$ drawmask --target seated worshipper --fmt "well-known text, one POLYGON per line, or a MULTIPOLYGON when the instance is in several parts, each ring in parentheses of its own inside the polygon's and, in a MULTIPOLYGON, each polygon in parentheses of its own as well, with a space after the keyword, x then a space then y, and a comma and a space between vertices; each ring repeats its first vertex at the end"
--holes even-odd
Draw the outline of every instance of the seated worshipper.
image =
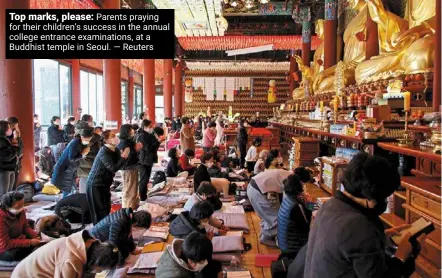
POLYGON ((234 199, 234 196, 229 196, 229 189, 230 183, 227 179, 223 178, 211 178, 207 169, 210 168, 214 165, 213 159, 213 155, 210 153, 206 153, 201 156, 201 164, 195 172, 194 177, 194 190, 196 191, 201 183, 201 182, 206 181, 210 182, 214 185, 218 192, 223 192, 223 199, 234 199))
POLYGON ((55 214, 50 214, 52 215, 47 215, 39 218, 35 223, 35 231, 40 237, 42 233, 47 236, 54 238, 58 238, 63 235, 68 237, 72 232, 71 225, 59 216, 55 214))
POLYGON ((393 257, 387 255, 385 251, 387 242, 392 235, 400 234, 400 230, 410 226, 401 226, 384 231, 384 226, 379 217, 385 210, 387 206, 387 199, 400 185, 400 178, 398 172, 384 157, 374 156, 362 152, 353 157, 343 175, 343 190, 339 191, 319 209, 310 232, 305 260, 304 277, 393 277, 408 277, 414 272, 414 259, 418 254, 409 242, 411 234, 405 234, 399 245, 393 257))
POLYGON ((195 156, 195 152, 191 149, 186 149, 183 154, 182 153, 179 159, 179 165, 180 171, 187 171, 189 174, 189 176, 193 175, 195 171, 196 167, 195 165, 190 162, 195 156))
POLYGON ((172 148, 168 151, 168 155, 170 159, 168 163, 166 171, 167 177, 177 177, 179 172, 179 150, 178 152, 177 148, 172 148))
POLYGON ((119 140, 117 136, 111 131, 107 130, 103 132, 104 146, 99 151, 95 159, 87 181, 87 192, 86 194, 92 220, 95 225, 109 214, 111 209, 111 194, 110 190, 115 174, 124 164, 130 153, 130 148, 126 148, 124 151, 120 151, 117 147, 119 140))
POLYGON ((256 161, 258 158, 258 147, 260 147, 262 142, 262 139, 259 137, 255 137, 252 143, 252 145, 248 150, 245 158, 246 162, 249 161, 256 161))
POLYGON ((131 208, 123 208, 107 216, 103 219, 90 230, 90 235, 101 242, 109 241, 116 245, 119 249, 122 257, 122 263, 129 255, 129 253, 136 254, 140 254, 135 250, 136 246, 132 234, 132 226, 135 225, 145 228, 149 228, 151 224, 151 216, 149 212, 141 210, 133 212, 131 208))
POLYGON ((2 196, 0 204, 0 260, 5 261, 19 261, 32 253, 35 247, 41 244, 41 241, 36 232, 29 226, 24 209, 24 196, 22 193, 14 191, 15 192, 8 192, 2 196))
POLYGON ((278 213, 278 223, 277 236, 278 246, 282 252, 282 256, 293 260, 301 248, 307 243, 309 232, 312 212, 306 207, 305 202, 306 198, 303 197, 303 185, 300 179, 297 175, 290 175, 284 182, 284 195, 282 203, 278 213))
POLYGON ((269 154, 269 151, 267 150, 262 150, 259 154, 258 159, 254 167, 254 174, 256 175, 260 173, 265 171, 265 161, 267 158, 269 154))
POLYGON ((155 278, 192 278, 196 277, 209 278, 216 278, 221 271, 221 266, 217 261, 212 261, 213 247, 211 240, 204 235, 197 232, 192 232, 185 240, 181 239, 174 239, 171 245, 167 247, 160 259, 155 274, 155 278))
POLYGON ((42 173, 50 177, 51 177, 54 169, 55 164, 55 160, 52 154, 51 148, 47 146, 45 146, 40 150, 39 161, 39 168, 41 172, 42 173))
POLYGON ((82 224, 81 228, 84 228, 86 224, 92 223, 89 208, 87 201, 86 193, 81 193, 79 194, 73 194, 66 197, 58 201, 55 206, 55 213, 61 218, 71 223, 80 223, 82 224))
POLYGON ((19 263, 12 273, 12 278, 19 278, 30 277, 47 278, 60 277, 58 278, 85 277, 94 277, 96 273, 111 269, 117 265, 120 256, 118 248, 110 242, 103 243, 92 238, 86 230, 84 230, 73 234, 68 237, 59 238, 48 243, 34 252, 19 263))
MULTIPOLYGON (((184 238, 192 232, 198 232, 206 235, 206 227, 209 222, 210 217, 213 215, 214 211, 211 205, 208 201, 203 201, 198 203, 197 203, 192 207, 190 211, 184 211, 171 222, 170 227, 170 232, 174 237, 179 238, 184 238)), ((213 234, 209 233, 210 237, 213 237, 213 234)))
POLYGON ((283 161, 278 150, 274 149, 275 150, 271 150, 267 157, 267 158, 265 162, 267 165, 267 163, 269 164, 268 168, 266 164, 266 169, 278 169, 282 168, 283 164, 283 161))
POLYGON ((51 181, 52 185, 53 184, 63 192, 63 197, 67 196, 71 193, 74 186, 75 185, 76 173, 80 165, 80 161, 84 156, 88 154, 90 150, 89 143, 91 141, 93 134, 92 128, 86 128, 81 130, 81 133, 74 138, 68 145, 55 165, 54 170, 51 181))
POLYGON ((260 243, 273 247, 276 247, 275 237, 277 234, 277 225, 278 213, 280 206, 279 196, 283 191, 283 182, 292 172, 281 169, 269 169, 271 160, 267 159, 266 164, 267 170, 253 177, 247 187, 247 195, 252 206, 261 219, 261 224, 260 243))

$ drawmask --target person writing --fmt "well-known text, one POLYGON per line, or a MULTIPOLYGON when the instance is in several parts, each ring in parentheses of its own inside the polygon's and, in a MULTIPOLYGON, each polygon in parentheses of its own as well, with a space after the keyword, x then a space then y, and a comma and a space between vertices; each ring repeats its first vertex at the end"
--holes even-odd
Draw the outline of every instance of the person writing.
POLYGON ((187 171, 189 174, 189 176, 193 175, 195 171, 196 167, 195 165, 191 163, 192 160, 195 156, 195 152, 191 149, 186 149, 183 154, 182 153, 179 159, 179 167, 181 171, 187 171))

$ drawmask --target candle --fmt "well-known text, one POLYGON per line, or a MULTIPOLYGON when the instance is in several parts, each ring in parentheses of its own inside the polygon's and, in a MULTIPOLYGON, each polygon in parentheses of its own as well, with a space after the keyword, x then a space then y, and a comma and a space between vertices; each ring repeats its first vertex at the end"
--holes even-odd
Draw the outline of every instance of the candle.
POLYGON ((295 106, 295 111, 298 112, 299 110, 298 111, 299 107, 299 105, 297 102, 295 106))
POLYGON ((324 112, 324 105, 323 101, 320 101, 320 112, 324 112))
POLYGON ((334 99, 334 104, 333 102, 334 106, 334 110, 335 112, 338 111, 338 99, 336 96, 334 99))
POLYGON ((409 93, 408 91, 403 93, 404 99, 404 109, 405 111, 409 111, 410 109, 410 104, 411 96, 410 91, 409 93))

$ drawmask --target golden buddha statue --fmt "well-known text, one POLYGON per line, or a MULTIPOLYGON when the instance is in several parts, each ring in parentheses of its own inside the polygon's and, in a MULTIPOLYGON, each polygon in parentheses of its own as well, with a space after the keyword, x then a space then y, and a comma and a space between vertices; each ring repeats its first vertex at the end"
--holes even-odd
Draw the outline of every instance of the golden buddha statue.
MULTIPOLYGON (((367 12, 367 5, 364 0, 350 0, 349 3, 354 10, 358 11, 358 13, 350 22, 344 32, 343 37, 345 47, 344 48, 344 53, 343 60, 345 64, 344 77, 344 83, 346 87, 355 83, 354 73, 356 65, 365 59, 365 41, 361 39, 360 34, 364 34, 366 32, 367 12)), ((336 65, 316 74, 316 75, 313 87, 315 94, 335 91, 335 75, 336 65)), ((338 53, 341 53, 342 45, 339 44, 340 40, 338 40, 338 48, 337 46, 338 53)))
POLYGON ((378 24, 378 32, 380 51, 380 55, 372 58, 359 64, 356 69, 356 80, 358 84, 394 77, 404 74, 415 73, 425 71, 429 71, 433 66, 434 39, 433 38, 435 31, 434 25, 435 21, 435 0, 411 0, 407 2, 406 13, 405 20, 385 10, 381 0, 366 0, 369 10, 369 16, 378 24))
POLYGON ((302 72, 302 80, 299 87, 293 90, 292 95, 293 100, 297 100, 302 99, 305 97, 305 93, 306 87, 310 87, 308 90, 310 90, 312 82, 313 84, 313 79, 314 73, 313 69, 303 64, 302 58, 300 56, 296 55, 294 57, 298 65, 299 70, 302 72))

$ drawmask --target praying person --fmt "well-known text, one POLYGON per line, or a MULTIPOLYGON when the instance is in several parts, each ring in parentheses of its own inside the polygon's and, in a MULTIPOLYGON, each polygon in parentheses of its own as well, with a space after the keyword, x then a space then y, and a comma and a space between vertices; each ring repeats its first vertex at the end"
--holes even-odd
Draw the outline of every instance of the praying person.
POLYGON ((60 117, 56 116, 53 116, 51 120, 51 125, 48 129, 47 131, 48 139, 48 144, 49 146, 56 145, 59 143, 63 143, 64 141, 64 132, 62 127, 60 117))
POLYGON ((183 121, 182 127, 180 131, 180 140, 181 150, 186 150, 191 149, 189 150, 195 151, 195 140, 194 136, 195 136, 195 128, 190 126, 189 118, 185 117, 183 117, 182 123, 183 121))
POLYGON ((179 159, 179 167, 181 171, 187 171, 189 174, 189 176, 193 175, 196 169, 196 166, 190 162, 192 161, 192 160, 195 156, 195 152, 191 149, 186 149, 184 153, 182 154, 181 155, 179 159))
POLYGON ((75 118, 73 117, 69 117, 67 121, 67 123, 64 127, 64 142, 68 143, 74 138, 75 134, 75 118))
POLYGON ((15 173, 17 169, 17 164, 19 159, 20 147, 16 141, 12 141, 7 137, 13 134, 10 124, 6 121, 0 121, 0 179, 0 197, 4 194, 14 189, 15 181, 15 173))
MULTIPOLYGON (((170 233, 176 238, 184 238, 192 232, 196 231, 203 234, 206 234, 206 225, 208 225, 210 217, 213 215, 214 211, 211 205, 208 201, 203 201, 198 203, 197 203, 192 207, 190 211, 183 211, 171 222, 170 227, 170 233)), ((213 237, 213 233, 209 231, 209 237, 213 237)))
POLYGON ((168 155, 170 159, 168 163, 166 171, 167 177, 177 177, 179 172, 179 153, 177 150, 177 148, 171 148, 168 153, 168 155))
POLYGON ((203 136, 202 146, 205 153, 208 153, 214 145, 215 139, 217 134, 216 127, 216 123, 214 122, 210 122, 207 129, 204 131, 203 136))

